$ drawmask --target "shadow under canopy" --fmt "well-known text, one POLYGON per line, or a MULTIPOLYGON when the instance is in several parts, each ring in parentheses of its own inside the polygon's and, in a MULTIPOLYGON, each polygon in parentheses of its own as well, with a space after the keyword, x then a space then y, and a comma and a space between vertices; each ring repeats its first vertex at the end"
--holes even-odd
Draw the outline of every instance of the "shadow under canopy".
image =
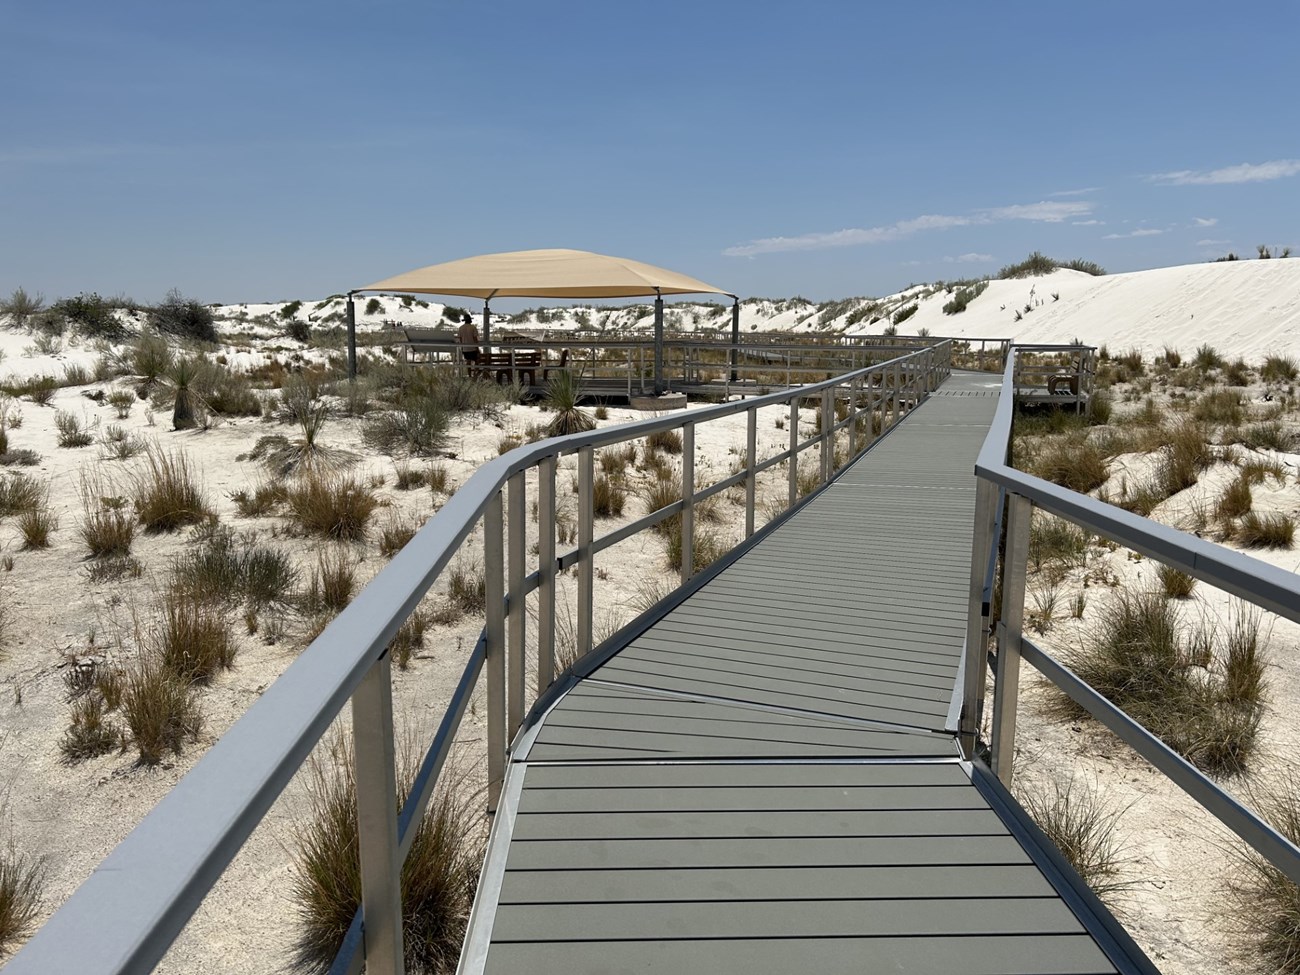
POLYGON ((544 249, 481 255, 412 270, 351 291, 347 301, 348 353, 349 378, 356 377, 356 356, 354 295, 364 292, 413 293, 483 298, 483 342, 486 349, 491 345, 490 300, 496 297, 562 298, 620 298, 654 296, 655 334, 655 393, 663 393, 663 295, 720 293, 733 298, 732 321, 732 348, 739 340, 739 304, 735 294, 677 272, 629 259, 570 249, 544 249))

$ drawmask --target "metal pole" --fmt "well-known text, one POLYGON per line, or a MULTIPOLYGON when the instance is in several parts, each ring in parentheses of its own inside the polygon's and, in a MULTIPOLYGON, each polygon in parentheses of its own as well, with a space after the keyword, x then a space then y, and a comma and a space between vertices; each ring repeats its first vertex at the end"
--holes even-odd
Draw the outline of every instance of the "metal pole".
POLYGON ((486 358, 490 355, 491 345, 491 321, 489 300, 485 298, 482 315, 482 331, 483 353, 485 360, 484 365, 486 366, 486 358))
POLYGON ((507 563, 509 600, 508 621, 508 657, 509 679, 507 699, 508 715, 507 733, 512 736, 522 724, 525 707, 525 685, 526 641, 524 584, 525 570, 525 529, 526 495, 523 470, 509 477, 508 486, 508 558, 507 563))
POLYGON ((695 430, 694 423, 688 422, 683 425, 682 496, 683 508, 680 521, 681 535, 681 564, 680 577, 683 585, 689 581, 693 573, 694 509, 694 476, 695 430))
POLYGON ((579 449, 578 464, 579 486, 578 517, 578 576, 577 641, 576 654, 579 659, 593 648, 593 600, 594 572, 592 548, 594 536, 594 448, 586 446, 579 449))
POLYGON ((380 975, 403 975, 404 963, 400 878, 401 868, 398 850, 395 756, 389 655, 386 651, 365 675, 352 698, 352 710, 358 831, 364 924, 363 933, 367 971, 380 975))
POLYGON ((485 666, 487 686, 488 723, 487 738, 488 760, 488 812, 496 812, 504 778, 507 743, 506 734, 506 700, 504 594, 503 516, 501 492, 496 491, 488 502, 483 515, 486 617, 485 638, 485 666))
POLYGON ((757 416, 757 408, 752 408, 748 411, 747 420, 746 472, 746 517, 745 538, 749 537, 755 532, 756 477, 755 471, 757 438, 756 434, 757 416))
POLYGON ((348 292, 346 306, 346 319, 348 350, 348 380, 355 380, 357 372, 356 329, 354 292, 348 292))
POLYGON ((654 389, 655 395, 661 395, 665 392, 664 379, 664 306, 662 295, 657 294, 654 304, 654 389))
POLYGON ((543 458, 539 465, 538 499, 539 509, 539 572, 537 693, 539 697, 554 680, 555 601, 556 597, 555 526, 556 498, 556 456, 543 458))
POLYGON ((740 325, 740 304, 737 296, 733 301, 731 324, 731 342, 732 346, 730 356, 730 382, 737 382, 737 377, 740 325))
POLYGON ((849 423, 849 454, 851 458, 857 456, 859 444, 858 431, 858 401, 860 393, 860 379, 855 378, 850 384, 849 411, 848 415, 849 423))
POLYGON ((830 479, 833 465, 833 446, 834 440, 831 431, 834 419, 830 388, 822 392, 820 449, 821 465, 821 480, 824 484, 830 479))
POLYGON ((995 695, 993 713, 991 769, 1009 788, 1012 780, 1027 566, 1032 507, 1029 499, 1010 493, 1009 498, 1006 547, 1004 557, 999 650, 997 657, 995 695))
POLYGON ((798 490, 798 446, 799 442, 798 419, 798 396, 796 395, 790 400, 789 415, 789 448, 788 477, 788 501, 789 507, 793 507, 797 500, 798 490))
POLYGON ((978 734, 987 668, 985 640, 985 616, 988 610, 983 601, 985 578, 993 537, 998 490, 991 482, 979 478, 976 483, 976 494, 965 643, 963 700, 959 722, 959 735, 963 753, 968 759, 973 757, 978 734))

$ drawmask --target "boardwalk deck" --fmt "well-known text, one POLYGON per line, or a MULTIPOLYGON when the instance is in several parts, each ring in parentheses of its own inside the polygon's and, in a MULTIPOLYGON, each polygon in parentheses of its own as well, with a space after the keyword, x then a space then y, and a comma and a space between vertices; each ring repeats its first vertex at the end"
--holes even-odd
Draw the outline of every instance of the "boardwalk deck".
POLYGON ((960 758, 953 731, 974 507, 973 460, 996 407, 997 381, 985 374, 958 374, 856 464, 533 718, 515 746, 460 969, 464 973, 744 972, 1071 973, 1155 972, 1152 967, 983 767, 960 758))

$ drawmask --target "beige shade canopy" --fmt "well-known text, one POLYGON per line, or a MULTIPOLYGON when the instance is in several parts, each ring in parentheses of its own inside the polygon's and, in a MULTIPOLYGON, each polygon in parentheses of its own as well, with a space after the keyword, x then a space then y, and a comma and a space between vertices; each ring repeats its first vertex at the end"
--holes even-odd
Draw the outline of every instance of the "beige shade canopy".
POLYGON ((545 249, 482 255, 416 269, 369 285, 357 291, 420 293, 473 297, 487 299, 510 297, 565 298, 607 298, 681 294, 713 293, 731 295, 722 289, 678 273, 633 260, 570 249, 545 249))

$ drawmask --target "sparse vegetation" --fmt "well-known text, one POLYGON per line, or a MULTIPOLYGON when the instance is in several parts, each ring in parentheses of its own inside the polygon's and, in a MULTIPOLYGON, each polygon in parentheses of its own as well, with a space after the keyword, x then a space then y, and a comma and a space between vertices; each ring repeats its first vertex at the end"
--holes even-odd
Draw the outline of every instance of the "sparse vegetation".
POLYGON ((365 485, 350 476, 337 475, 309 476, 296 485, 287 489, 286 500, 290 513, 296 524, 305 532, 338 540, 358 541, 366 537, 371 516, 378 505, 378 499, 365 485))
POLYGON ((46 878, 46 865, 43 859, 32 857, 20 852, 13 840, 9 840, 0 846, 0 953, 7 951, 29 933, 40 911, 41 897, 46 878))
POLYGON ((1119 870, 1124 861, 1119 844, 1118 829, 1123 810, 1112 808, 1095 789, 1071 776, 1063 785, 1057 780, 1052 781, 1050 791, 1019 791, 1018 798, 1043 832, 1093 891, 1103 897, 1128 889, 1134 884, 1119 879, 1119 870))
POLYGON ((147 469, 136 475, 133 485, 133 500, 140 523, 150 533, 173 531, 185 526, 197 524, 215 515, 199 484, 188 457, 183 451, 167 452, 158 447, 147 450, 147 469))

